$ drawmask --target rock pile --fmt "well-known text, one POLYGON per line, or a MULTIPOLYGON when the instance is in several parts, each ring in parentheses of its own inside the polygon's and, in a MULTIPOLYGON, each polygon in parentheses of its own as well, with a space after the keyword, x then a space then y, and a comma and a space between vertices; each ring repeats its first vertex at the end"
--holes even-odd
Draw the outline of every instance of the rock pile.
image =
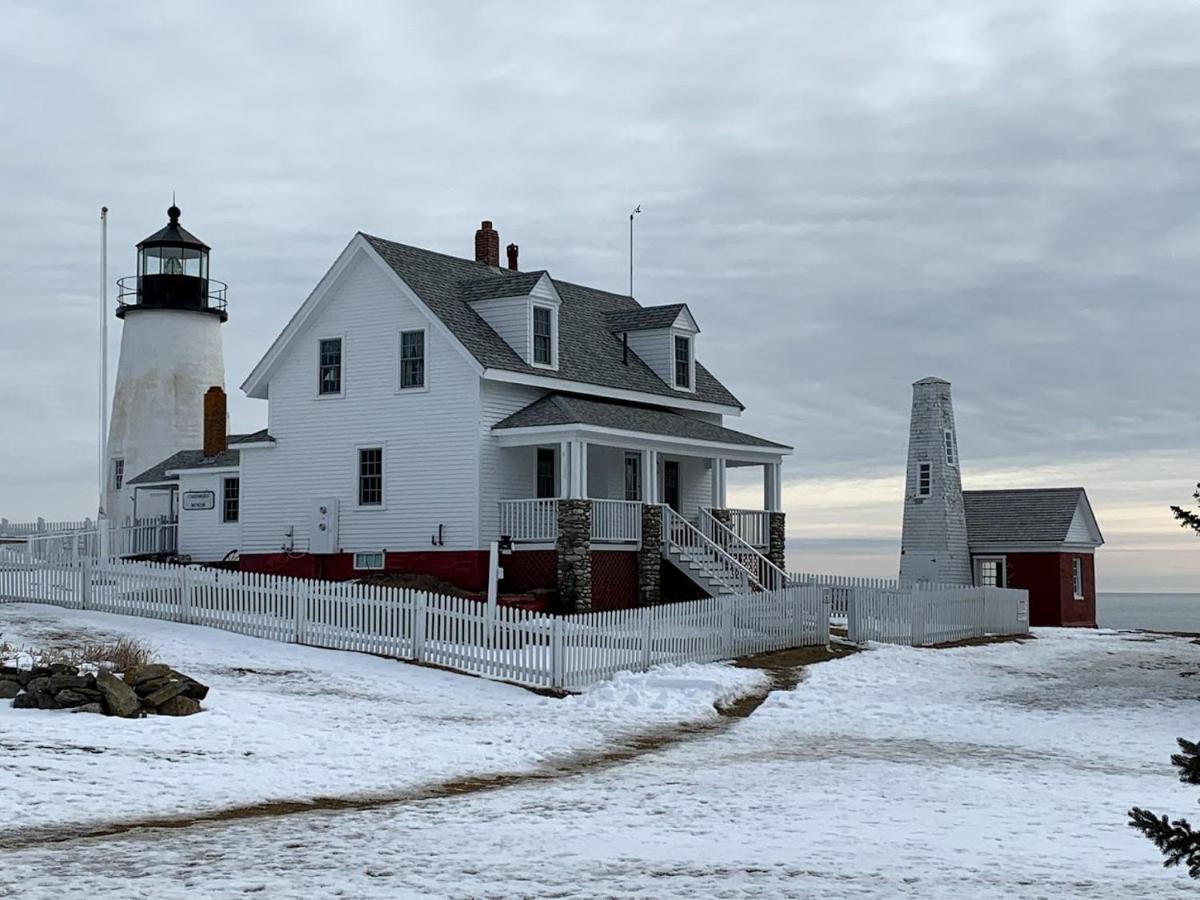
POLYGON ((132 718, 150 714, 184 716, 201 711, 200 701, 207 697, 208 687, 160 663, 130 667, 120 676, 104 669, 97 674, 82 672, 78 667, 64 664, 53 664, 25 669, 0 665, 0 699, 12 699, 13 708, 64 709, 132 718))

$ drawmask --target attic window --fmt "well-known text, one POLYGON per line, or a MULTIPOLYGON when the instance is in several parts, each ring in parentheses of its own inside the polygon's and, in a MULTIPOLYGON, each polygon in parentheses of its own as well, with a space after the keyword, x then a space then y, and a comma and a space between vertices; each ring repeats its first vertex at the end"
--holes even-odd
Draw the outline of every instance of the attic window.
POLYGON ((692 386, 691 345, 691 338, 683 335, 675 335, 674 340, 674 379, 675 387, 690 390, 692 386))
POLYGON ((550 307, 534 305, 533 310, 533 361, 534 365, 549 366, 554 366, 554 311, 550 307))
POLYGON ((931 464, 927 463, 919 463, 918 484, 918 496, 925 497, 931 495, 931 464))

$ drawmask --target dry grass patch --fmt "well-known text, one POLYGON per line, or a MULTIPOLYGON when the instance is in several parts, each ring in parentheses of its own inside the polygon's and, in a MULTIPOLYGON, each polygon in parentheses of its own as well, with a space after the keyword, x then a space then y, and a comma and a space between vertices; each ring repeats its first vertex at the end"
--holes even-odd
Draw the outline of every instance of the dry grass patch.
POLYGON ((87 640, 62 646, 46 648, 23 647, 7 642, 0 642, 0 660, 18 659, 24 657, 31 658, 36 665, 64 664, 79 667, 90 664, 100 668, 123 671, 134 666, 144 665, 155 661, 158 651, 143 641, 128 636, 109 640, 87 640))

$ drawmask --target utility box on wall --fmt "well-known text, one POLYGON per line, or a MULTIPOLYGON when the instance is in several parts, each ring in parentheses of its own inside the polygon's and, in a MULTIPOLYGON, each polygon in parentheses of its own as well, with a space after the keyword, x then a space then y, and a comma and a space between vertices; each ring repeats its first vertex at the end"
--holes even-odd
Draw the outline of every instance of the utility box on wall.
POLYGON ((333 554, 338 552, 338 500, 334 498, 319 498, 312 501, 310 521, 310 529, 309 552, 316 554, 333 554))

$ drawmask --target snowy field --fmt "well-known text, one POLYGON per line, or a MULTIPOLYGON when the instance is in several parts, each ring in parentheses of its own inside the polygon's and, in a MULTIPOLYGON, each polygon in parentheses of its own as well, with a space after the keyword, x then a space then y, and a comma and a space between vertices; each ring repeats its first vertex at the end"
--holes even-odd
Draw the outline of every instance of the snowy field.
POLYGON ((638 676, 567 701, 543 698, 509 687, 375 659, 268 643, 193 628, 31 606, 0 607, 2 639, 49 640, 80 628, 146 633, 167 660, 213 684, 209 713, 189 719, 128 722, 62 713, 0 710, 0 790, 13 814, 0 829, 0 895, 176 898, 185 896, 356 897, 1192 897, 1196 883, 1161 867, 1155 848, 1125 825, 1125 811, 1135 804, 1196 818, 1195 791, 1177 782, 1167 760, 1176 736, 1197 736, 1200 687, 1200 646, 1183 639, 1112 633, 1040 631, 1035 641, 942 651, 883 648, 811 667, 795 691, 774 694, 750 717, 722 727, 687 728, 683 737, 617 764, 564 770, 497 789, 355 809, 211 822, 173 830, 144 829, 113 837, 21 842, 32 824, 102 822, 151 813, 181 813, 259 798, 373 794, 467 773, 531 771, 633 734, 713 722, 712 700, 756 687, 739 671, 716 665, 638 676))

